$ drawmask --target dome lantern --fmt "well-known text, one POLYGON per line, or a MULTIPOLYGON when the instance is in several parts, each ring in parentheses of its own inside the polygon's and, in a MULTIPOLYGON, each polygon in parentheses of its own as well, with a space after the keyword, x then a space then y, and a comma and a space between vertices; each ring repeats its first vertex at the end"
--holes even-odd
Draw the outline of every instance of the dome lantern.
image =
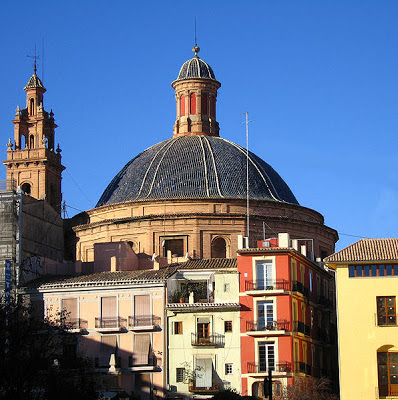
POLYGON ((171 84, 175 91, 177 111, 176 121, 174 125, 173 136, 176 137, 186 135, 196 135, 219 136, 219 125, 216 119, 216 107, 217 91, 221 84, 216 80, 215 75, 211 67, 197 55, 200 50, 199 46, 195 45, 192 50, 195 54, 193 58, 185 62, 180 69, 177 79, 171 84))

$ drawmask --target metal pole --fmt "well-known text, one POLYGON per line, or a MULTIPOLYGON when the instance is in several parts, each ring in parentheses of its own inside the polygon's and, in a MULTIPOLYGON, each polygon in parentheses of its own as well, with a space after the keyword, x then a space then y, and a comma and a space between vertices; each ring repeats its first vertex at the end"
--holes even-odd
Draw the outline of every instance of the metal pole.
POLYGON ((249 209, 249 149, 249 131, 248 126, 249 122, 248 117, 248 112, 245 112, 246 120, 246 188, 247 194, 246 198, 247 208, 247 231, 246 235, 248 239, 248 246, 250 242, 249 236, 250 234, 249 222, 250 224, 249 209))
POLYGON ((272 400, 272 391, 273 387, 272 382, 272 371, 270 367, 269 370, 269 377, 268 382, 269 388, 268 393, 269 391, 269 400, 272 400))

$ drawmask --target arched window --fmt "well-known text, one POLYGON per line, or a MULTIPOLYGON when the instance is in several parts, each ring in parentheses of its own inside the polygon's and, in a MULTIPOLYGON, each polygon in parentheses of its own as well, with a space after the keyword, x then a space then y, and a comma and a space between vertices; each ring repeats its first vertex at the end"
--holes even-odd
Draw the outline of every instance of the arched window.
POLYGON ((398 396, 398 348, 391 346, 384 346, 379 349, 377 354, 378 372, 379 397, 394 396, 398 396))
POLYGON ((201 112, 203 115, 207 115, 208 113, 208 98, 206 93, 202 93, 201 98, 201 112))
POLYGON ((180 100, 180 116, 185 116, 185 95, 181 95, 180 100))
POLYGON ((25 149, 26 147, 26 140, 25 135, 21 135, 20 142, 20 149, 25 149))
POLYGON ((210 115, 211 117, 215 117, 216 113, 216 102, 214 97, 211 97, 210 100, 210 115))
POLYGON ((220 237, 213 240, 213 241, 211 245, 211 257, 214 258, 226 258, 226 240, 220 237))
POLYGON ((192 115, 196 114, 196 97, 195 93, 191 93, 190 96, 190 114, 192 115))
POLYGON ((30 115, 34 115, 34 100, 32 97, 30 100, 30 107, 29 111, 30 115))
POLYGON ((32 134, 29 139, 29 148, 32 149, 34 148, 34 137, 32 134))
POLYGON ((29 183, 24 183, 21 187, 22 190, 25 194, 30 195, 31 193, 31 187, 29 183))

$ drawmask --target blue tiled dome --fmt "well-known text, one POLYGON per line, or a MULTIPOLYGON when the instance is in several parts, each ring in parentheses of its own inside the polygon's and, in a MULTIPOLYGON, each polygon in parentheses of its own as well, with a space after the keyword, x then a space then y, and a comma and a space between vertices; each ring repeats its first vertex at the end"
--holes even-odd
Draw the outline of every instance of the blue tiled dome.
POLYGON ((216 80, 215 75, 212 69, 206 62, 201 59, 196 55, 193 58, 185 62, 182 66, 179 73, 177 80, 193 78, 197 78, 208 79, 216 80))
MULTIPOLYGON (((224 139, 218 137, 204 136, 182 136, 163 141, 145 150, 134 158, 115 176, 102 195, 96 207, 112 204, 133 201, 141 201, 171 199, 246 199, 246 150, 240 146, 224 139)), ((249 195, 251 199, 268 200, 298 204, 297 200, 287 185, 273 168, 254 154, 249 151, 249 195)))

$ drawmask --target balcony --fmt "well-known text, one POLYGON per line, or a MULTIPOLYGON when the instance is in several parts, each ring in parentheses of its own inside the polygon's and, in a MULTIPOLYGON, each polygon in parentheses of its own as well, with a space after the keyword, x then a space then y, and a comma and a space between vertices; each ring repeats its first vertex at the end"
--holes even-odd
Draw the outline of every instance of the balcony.
POLYGON ((260 295, 259 291, 260 292, 278 291, 283 292, 289 290, 289 281, 282 279, 278 280, 269 281, 259 280, 245 280, 245 292, 255 292, 249 294, 256 295, 260 295))
POLYGON ((325 308, 333 308, 333 302, 328 298, 322 295, 318 297, 317 301, 319 305, 325 308))
POLYGON ((279 334, 283 334, 287 331, 290 331, 290 322, 287 320, 281 320, 277 321, 246 321, 246 334, 253 336, 270 336, 279 334))
POLYGON ((213 334, 203 337, 203 336, 196 333, 192 333, 191 336, 191 342, 192 346, 207 346, 220 347, 224 346, 225 342, 225 336, 220 334, 213 334))
POLYGON ((161 360, 156 357, 155 355, 150 353, 148 356, 147 360, 144 361, 146 362, 137 362, 134 358, 134 356, 129 356, 128 359, 128 370, 134 372, 154 371, 158 371, 160 370, 161 360))
POLYGON ((141 316, 129 316, 128 321, 128 328, 131 330, 136 331, 153 330, 160 325, 162 319, 158 316, 152 315, 143 315, 141 316))
POLYGON ((292 281, 292 291, 294 292, 298 292, 302 294, 306 297, 309 297, 309 290, 302 282, 296 281, 292 281))
POLYGON ((312 376, 312 369, 311 365, 309 365, 303 362, 296 362, 295 365, 295 372, 300 373, 301 373, 312 376))
MULTIPOLYGON (((268 368, 267 363, 265 362, 256 363, 252 362, 248 362, 247 365, 247 370, 249 374, 264 374, 268 373, 268 368)), ((289 362, 281 362, 273 365, 269 367, 269 368, 274 374, 283 373, 288 373, 292 372, 291 363, 289 362)))
POLYGON ((66 329, 72 332, 77 332, 86 331, 88 328, 88 322, 89 321, 78 318, 67 318, 62 322, 62 326, 66 329))
POLYGON ((97 331, 104 332, 111 332, 120 331, 124 329, 126 329, 127 323, 127 319, 119 317, 102 317, 98 318, 95 318, 95 327, 97 331))
POLYGON ((302 333, 307 336, 310 336, 311 330, 310 326, 305 324, 304 322, 299 321, 295 321, 294 324, 293 328, 294 332, 302 333))
POLYGON ((205 394, 214 394, 219 392, 220 390, 219 386, 212 383, 212 386, 210 387, 200 387, 196 386, 196 382, 194 381, 195 382, 190 382, 188 388, 190 393, 205 394))

